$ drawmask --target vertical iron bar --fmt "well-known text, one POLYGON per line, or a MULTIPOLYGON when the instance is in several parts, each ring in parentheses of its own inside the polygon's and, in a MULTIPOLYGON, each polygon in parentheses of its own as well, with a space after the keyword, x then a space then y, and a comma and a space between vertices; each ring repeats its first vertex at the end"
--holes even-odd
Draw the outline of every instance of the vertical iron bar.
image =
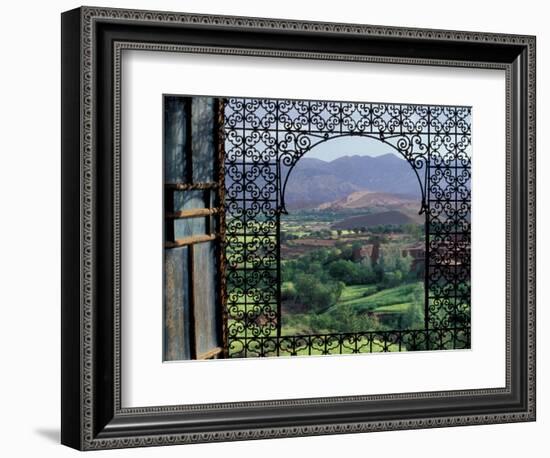
MULTIPOLYGON (((281 288, 282 290, 281 265, 281 251, 280 247, 281 239, 280 235, 281 213, 281 196, 279 196, 279 201, 275 204, 277 205, 276 218, 276 243, 277 275, 276 281, 277 285, 276 293, 277 307, 277 317, 276 338, 279 343, 281 338, 282 322, 282 308, 281 299, 282 295, 281 288)), ((275 128, 276 136, 276 175, 275 179, 277 184, 277 194, 281 193, 281 177, 279 151, 279 101, 276 101, 276 108, 275 128)), ((277 356, 279 356, 279 346, 277 346, 277 356)))
MULTIPOLYGON (((277 282, 276 296, 277 304, 277 339, 280 339, 281 335, 282 323, 282 306, 281 301, 282 295, 282 291, 281 260, 281 250, 280 246, 281 240, 281 213, 278 207, 276 214, 276 244, 277 270, 276 268, 277 282)), ((279 163, 277 169, 281 168, 279 163)), ((280 174, 280 171, 276 172, 280 174)))
MULTIPOLYGON (((455 132, 454 153, 454 205, 453 238, 454 244, 453 248, 454 264, 454 291, 453 328, 457 329, 458 307, 458 267, 457 263, 458 259, 458 242, 457 238, 458 234, 458 213, 457 209, 458 205, 457 190, 458 175, 457 177, 458 147, 458 125, 458 111, 455 107, 454 114, 454 128, 455 132)), ((456 346, 456 333, 453 332, 453 350, 456 346)))
POLYGON ((401 352, 402 346, 402 333, 400 330, 397 335, 398 335, 398 351, 401 352))
POLYGON ((227 289, 226 240, 226 219, 225 196, 225 130, 224 119, 225 99, 215 98, 216 105, 214 109, 217 116, 215 124, 215 137, 217 148, 216 168, 217 172, 217 200, 216 205, 220 210, 216 216, 218 237, 218 277, 217 282, 219 298, 219 309, 221 313, 220 328, 220 337, 223 350, 222 357, 226 358, 229 356, 228 333, 227 289))
MULTIPOLYGON (((247 222, 246 213, 246 99, 243 99, 242 116, 242 133, 243 137, 242 146, 242 161, 243 173, 242 177, 243 183, 242 195, 243 199, 242 205, 243 205, 242 213, 243 229, 243 256, 244 262, 242 271, 244 284, 243 290, 244 296, 243 298, 244 302, 244 334, 245 342, 248 335, 248 313, 247 297, 248 293, 247 272, 247 260, 248 256, 247 251, 247 233, 246 226, 247 222)), ((247 358, 248 348, 248 344, 244 348, 244 357, 247 358)))
POLYGON ((430 223, 429 219, 431 203, 430 202, 430 190, 429 186, 431 157, 431 133, 430 129, 431 117, 431 107, 428 107, 428 126, 428 142, 425 181, 425 197, 426 201, 425 210, 425 237, 424 284, 424 296, 425 306, 424 315, 426 338, 426 350, 430 350, 430 336, 429 332, 430 320, 429 314, 430 306, 430 286, 429 282, 430 266, 430 254, 429 249, 430 245, 429 241, 430 237, 430 223))

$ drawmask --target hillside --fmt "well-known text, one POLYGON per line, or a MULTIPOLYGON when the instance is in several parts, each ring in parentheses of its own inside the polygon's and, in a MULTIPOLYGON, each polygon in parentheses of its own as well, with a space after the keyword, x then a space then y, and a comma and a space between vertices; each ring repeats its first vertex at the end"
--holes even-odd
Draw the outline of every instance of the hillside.
POLYGON ((323 203, 316 208, 320 210, 332 210, 355 209, 379 207, 392 207, 409 208, 418 210, 419 206, 419 201, 406 195, 395 194, 380 192, 374 192, 367 189, 362 191, 356 191, 349 194, 343 198, 330 202, 323 203))
POLYGON ((401 212, 396 210, 392 210, 390 211, 382 212, 350 217, 335 223, 331 226, 334 229, 342 229, 346 230, 381 225, 390 225, 388 224, 399 225, 412 223, 416 223, 412 218, 401 212))

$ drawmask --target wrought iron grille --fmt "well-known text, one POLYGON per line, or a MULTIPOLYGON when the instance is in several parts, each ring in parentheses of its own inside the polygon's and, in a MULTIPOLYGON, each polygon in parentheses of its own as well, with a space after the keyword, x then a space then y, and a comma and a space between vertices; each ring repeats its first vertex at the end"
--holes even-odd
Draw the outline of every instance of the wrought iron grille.
POLYGON ((432 349, 470 348, 470 305, 471 107, 326 101, 230 98, 224 100, 223 109, 225 196, 225 277, 227 284, 224 323, 226 357, 315 354, 325 354, 432 349), (425 324, 423 329, 336 334, 287 336, 281 334, 281 266, 280 245, 281 215, 285 213, 285 188, 293 168, 302 156, 320 143, 343 136, 358 136, 374 138, 392 147, 408 161, 417 177, 421 194, 418 210, 425 215, 425 324))

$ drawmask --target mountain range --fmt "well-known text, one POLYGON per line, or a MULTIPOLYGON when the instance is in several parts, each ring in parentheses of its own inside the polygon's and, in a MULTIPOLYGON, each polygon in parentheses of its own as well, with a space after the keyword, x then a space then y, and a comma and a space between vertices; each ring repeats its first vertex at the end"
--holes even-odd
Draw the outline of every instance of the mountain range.
POLYGON ((285 201, 288 209, 312 208, 327 208, 333 205, 343 205, 349 208, 358 208, 370 206, 369 201, 378 200, 379 204, 395 198, 395 204, 402 204, 396 200, 419 203, 420 197, 420 190, 417 178, 409 163, 393 154, 386 154, 377 157, 355 155, 349 156, 343 156, 331 161, 324 161, 319 159, 305 157, 299 160, 290 175, 285 192, 285 201), (349 199, 347 203, 341 202, 337 203, 343 199, 349 199))

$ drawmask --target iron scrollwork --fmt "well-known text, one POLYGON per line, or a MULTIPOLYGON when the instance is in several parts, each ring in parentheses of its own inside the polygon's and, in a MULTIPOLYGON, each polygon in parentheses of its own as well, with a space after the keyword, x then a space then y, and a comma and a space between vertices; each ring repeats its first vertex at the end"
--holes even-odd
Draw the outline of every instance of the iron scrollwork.
POLYGON ((427 349, 470 348, 470 224, 471 200, 471 107, 327 101, 230 98, 224 100, 226 241, 225 246, 225 268, 227 284, 231 285, 226 299, 225 330, 229 357, 313 354, 328 354, 427 349), (425 215, 425 327, 421 329, 339 334, 281 336, 280 286, 281 282, 280 227, 281 214, 286 212, 284 195, 287 182, 294 166, 310 150, 323 142, 343 136, 360 136, 376 139, 390 146, 409 163, 418 180, 421 197, 419 212, 425 215))

